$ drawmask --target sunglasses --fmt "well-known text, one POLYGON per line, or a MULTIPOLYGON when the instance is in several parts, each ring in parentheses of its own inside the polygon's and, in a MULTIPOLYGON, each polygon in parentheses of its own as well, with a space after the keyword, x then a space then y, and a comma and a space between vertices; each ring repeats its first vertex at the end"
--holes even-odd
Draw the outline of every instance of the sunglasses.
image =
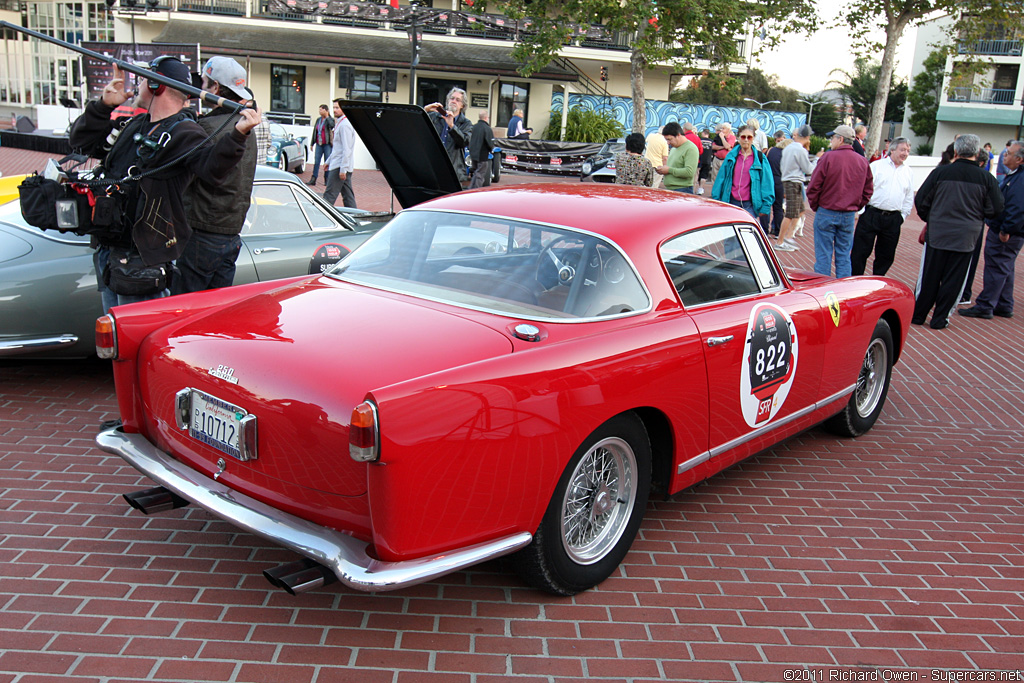
POLYGON ((744 140, 753 140, 755 136, 751 135, 741 135, 740 134, 739 139, 744 140))

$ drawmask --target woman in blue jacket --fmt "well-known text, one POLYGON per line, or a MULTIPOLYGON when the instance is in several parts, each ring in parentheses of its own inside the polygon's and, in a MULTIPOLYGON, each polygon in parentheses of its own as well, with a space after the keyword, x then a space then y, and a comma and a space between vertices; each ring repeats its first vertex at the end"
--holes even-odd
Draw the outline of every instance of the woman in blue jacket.
POLYGON ((732 149, 723 161, 712 190, 712 198, 745 208, 756 220, 760 214, 770 214, 775 199, 774 178, 767 158, 761 151, 753 147, 754 132, 751 127, 744 125, 739 128, 737 135, 738 144, 732 149))

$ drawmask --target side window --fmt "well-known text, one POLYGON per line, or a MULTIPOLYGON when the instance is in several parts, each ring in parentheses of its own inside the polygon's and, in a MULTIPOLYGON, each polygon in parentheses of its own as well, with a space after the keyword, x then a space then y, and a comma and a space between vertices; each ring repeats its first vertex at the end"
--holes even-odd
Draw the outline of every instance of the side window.
POLYGON ((666 242, 660 249, 661 258, 684 305, 688 307, 697 306, 759 293, 761 289, 743 245, 742 230, 730 225, 705 228, 688 232, 666 242))
POLYGON ((252 202, 246 216, 242 234, 260 234, 305 232, 310 230, 310 226, 291 189, 283 184, 260 184, 253 187, 252 202))
POLYGON ((311 225, 313 230, 332 230, 347 226, 340 226, 338 220, 331 216, 321 207, 300 193, 298 194, 298 201, 305 213, 308 220, 311 225))
POLYGON ((775 269, 766 251, 768 247, 754 229, 748 226, 739 226, 739 235, 755 275, 762 290, 773 289, 780 285, 781 279, 775 269))

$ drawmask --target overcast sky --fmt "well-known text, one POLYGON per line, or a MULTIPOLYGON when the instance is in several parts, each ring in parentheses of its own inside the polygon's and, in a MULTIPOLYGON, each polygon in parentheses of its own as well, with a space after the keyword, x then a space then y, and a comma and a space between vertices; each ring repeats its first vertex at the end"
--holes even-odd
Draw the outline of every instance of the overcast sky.
MULTIPOLYGON (((847 4, 841 0, 817 0, 821 26, 835 28, 823 28, 808 38, 800 36, 790 40, 771 52, 764 52, 754 60, 753 66, 761 69, 768 74, 776 74, 781 84, 805 93, 811 93, 824 89, 826 83, 836 77, 828 75, 835 68, 851 70, 853 62, 850 33, 843 14, 843 9, 847 4)), ((917 31, 916 27, 909 27, 904 32, 897 54, 896 76, 907 79, 910 74, 917 31)), ((884 33, 879 30, 877 40, 884 42, 884 33)))

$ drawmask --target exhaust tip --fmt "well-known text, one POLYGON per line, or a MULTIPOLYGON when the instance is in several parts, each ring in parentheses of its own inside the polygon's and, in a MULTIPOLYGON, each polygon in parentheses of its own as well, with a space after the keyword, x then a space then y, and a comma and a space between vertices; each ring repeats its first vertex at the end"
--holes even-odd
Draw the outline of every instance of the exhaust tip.
POLYGON ((263 571, 266 579, 274 586, 294 595, 328 585, 337 581, 337 577, 329 568, 310 559, 306 558, 263 571))
POLYGON ((147 515, 187 506, 191 503, 188 500, 163 487, 156 487, 123 494, 123 498, 133 508, 147 515))

